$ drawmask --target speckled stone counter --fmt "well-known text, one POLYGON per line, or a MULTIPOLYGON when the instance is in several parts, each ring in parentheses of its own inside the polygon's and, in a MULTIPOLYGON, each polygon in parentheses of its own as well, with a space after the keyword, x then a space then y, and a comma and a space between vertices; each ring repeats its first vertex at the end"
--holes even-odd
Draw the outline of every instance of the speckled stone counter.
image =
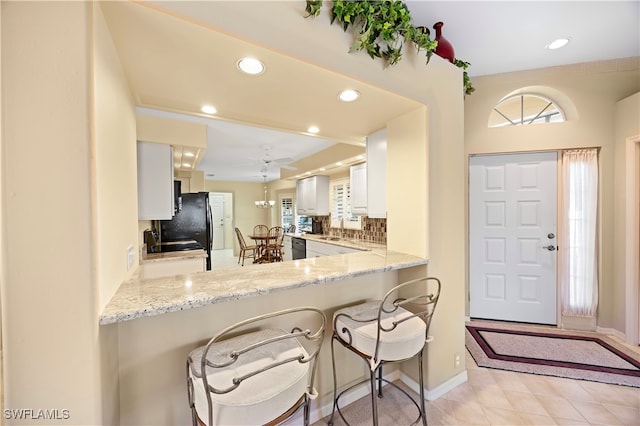
POLYGON ((357 239, 343 238, 335 236, 315 234, 285 234, 293 237, 300 238, 311 241, 316 241, 322 243, 368 251, 382 251, 386 250, 386 245, 363 239, 357 239))
POLYGON ((227 269, 161 278, 143 280, 135 279, 122 283, 98 319, 101 325, 132 320, 139 318, 184 310, 306 286, 318 285, 358 276, 412 267, 427 264, 427 259, 398 252, 388 251, 377 245, 366 251, 355 253, 265 264, 244 268, 227 269))
POLYGON ((140 260, 140 264, 160 262, 168 260, 193 259, 191 258, 207 258, 207 253, 202 249, 198 249, 196 250, 190 250, 173 252, 153 253, 145 253, 141 256, 140 260))

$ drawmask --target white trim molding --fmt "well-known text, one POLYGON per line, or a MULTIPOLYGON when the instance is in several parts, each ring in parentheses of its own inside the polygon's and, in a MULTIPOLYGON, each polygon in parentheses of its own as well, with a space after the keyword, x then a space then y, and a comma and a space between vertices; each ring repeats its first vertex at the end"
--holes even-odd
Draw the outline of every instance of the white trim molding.
MULTIPOLYGON (((458 386, 468 381, 467 371, 465 369, 464 371, 446 381, 432 390, 425 389, 425 400, 431 401, 437 399, 458 386)), ((417 393, 419 393, 419 384, 406 374, 400 372, 400 380, 412 390, 417 393)))
POLYGON ((626 205, 625 210, 625 251, 626 255, 625 270, 625 333, 627 343, 635 346, 639 344, 640 338, 640 267, 639 263, 640 255, 640 177, 640 134, 626 139, 625 190, 626 205))

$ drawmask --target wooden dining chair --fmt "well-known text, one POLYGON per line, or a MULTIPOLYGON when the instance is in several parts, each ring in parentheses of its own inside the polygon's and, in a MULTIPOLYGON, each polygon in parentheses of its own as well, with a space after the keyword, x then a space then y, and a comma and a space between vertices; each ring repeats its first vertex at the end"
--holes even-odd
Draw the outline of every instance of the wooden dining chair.
POLYGON ((268 237, 267 243, 265 248, 268 262, 283 261, 282 250, 284 234, 284 228, 280 226, 274 226, 269 229, 268 233, 268 237))
POLYGON ((238 264, 242 258, 242 266, 244 266, 244 260, 247 258, 252 258, 255 260, 257 255, 258 249, 257 245, 247 245, 241 232, 236 226, 235 230, 240 248, 238 264))
POLYGON ((269 227, 266 225, 261 225, 263 224, 254 226, 253 233, 254 236, 266 236, 268 235, 269 227))

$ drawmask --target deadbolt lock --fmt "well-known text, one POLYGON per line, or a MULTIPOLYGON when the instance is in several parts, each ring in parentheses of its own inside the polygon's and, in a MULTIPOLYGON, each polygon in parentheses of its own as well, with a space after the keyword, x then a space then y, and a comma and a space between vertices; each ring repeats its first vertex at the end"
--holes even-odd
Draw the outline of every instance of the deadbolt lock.
POLYGON ((551 239, 555 238, 555 234, 554 233, 550 233, 546 236, 550 239, 551 239))

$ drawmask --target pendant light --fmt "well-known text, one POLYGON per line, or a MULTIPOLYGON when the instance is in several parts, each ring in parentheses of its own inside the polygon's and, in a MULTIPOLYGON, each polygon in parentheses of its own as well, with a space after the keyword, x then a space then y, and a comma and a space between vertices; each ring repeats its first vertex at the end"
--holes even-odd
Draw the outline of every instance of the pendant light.
POLYGON ((264 188, 264 200, 259 200, 254 202, 256 207, 258 208, 262 208, 264 209, 273 207, 275 205, 275 201, 273 200, 267 200, 267 192, 266 179, 266 175, 263 175, 263 180, 265 185, 264 188))

